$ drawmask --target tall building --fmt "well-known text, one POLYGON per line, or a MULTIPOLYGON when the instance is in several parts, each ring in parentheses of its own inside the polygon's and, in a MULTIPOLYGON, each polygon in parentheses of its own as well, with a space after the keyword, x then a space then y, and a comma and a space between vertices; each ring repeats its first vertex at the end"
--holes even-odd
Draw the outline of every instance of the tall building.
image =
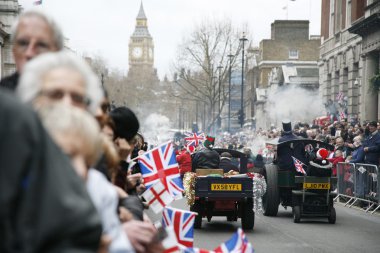
POLYGON ((380 118, 380 104, 378 92, 373 92, 371 89, 370 79, 377 73, 379 73, 380 49, 380 0, 322 0, 322 11, 321 28, 322 44, 320 50, 320 59, 319 63, 320 73, 320 82, 323 92, 325 103, 330 99, 336 102, 338 97, 344 97, 343 106, 349 118, 357 118, 361 120, 376 120, 380 118))
POLYGON ((135 29, 133 33, 130 38, 129 47, 129 62, 128 81, 134 84, 134 86, 140 89, 148 88, 152 88, 152 84, 153 85, 159 81, 157 76, 157 72, 154 66, 154 48, 153 39, 149 32, 147 18, 143 7, 143 3, 141 1, 140 9, 138 14, 136 18, 136 22, 135 29))

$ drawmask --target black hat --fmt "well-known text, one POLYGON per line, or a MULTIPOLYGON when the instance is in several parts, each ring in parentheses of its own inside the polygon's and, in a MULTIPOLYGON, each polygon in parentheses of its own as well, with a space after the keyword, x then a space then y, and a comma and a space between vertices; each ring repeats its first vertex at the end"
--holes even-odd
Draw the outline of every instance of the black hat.
POLYGON ((284 121, 282 122, 283 128, 284 133, 291 133, 292 131, 291 122, 289 121, 284 121))
POLYGON ((125 139, 130 142, 137 133, 139 128, 139 122, 136 116, 129 108, 125 107, 118 107, 110 112, 110 117, 111 117, 115 124, 115 137, 120 137, 125 139))
POLYGON ((370 126, 377 127, 377 122, 376 121, 372 121, 367 124, 370 126))

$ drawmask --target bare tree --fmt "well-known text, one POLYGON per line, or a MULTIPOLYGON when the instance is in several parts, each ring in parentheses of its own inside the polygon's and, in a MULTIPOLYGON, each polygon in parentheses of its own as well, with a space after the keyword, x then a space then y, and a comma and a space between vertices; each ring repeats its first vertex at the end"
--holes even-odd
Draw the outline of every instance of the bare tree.
POLYGON ((233 67, 235 64, 241 48, 239 38, 242 33, 233 27, 231 21, 225 19, 221 21, 215 20, 212 21, 206 20, 197 25, 194 29, 188 36, 184 38, 183 43, 179 46, 176 60, 173 65, 175 73, 175 83, 179 88, 174 95, 180 96, 184 99, 207 102, 208 118, 207 130, 211 130, 211 128, 219 117, 228 96, 228 89, 224 89, 225 80, 228 80, 229 68, 229 59, 228 55, 232 55, 231 60, 233 67))

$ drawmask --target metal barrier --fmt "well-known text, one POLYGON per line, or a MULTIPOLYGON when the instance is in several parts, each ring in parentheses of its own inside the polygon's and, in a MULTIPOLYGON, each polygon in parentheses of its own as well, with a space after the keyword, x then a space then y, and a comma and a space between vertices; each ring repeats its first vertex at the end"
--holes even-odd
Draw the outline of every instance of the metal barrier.
POLYGON ((365 202, 369 204, 368 205, 365 210, 367 212, 373 209, 371 212, 372 213, 376 212, 380 207, 380 198, 379 194, 380 190, 380 185, 378 184, 379 178, 378 167, 374 165, 369 164, 351 163, 338 163, 337 166, 337 195, 333 200, 338 201, 344 200, 345 206, 351 207, 360 201, 361 203, 365 202))

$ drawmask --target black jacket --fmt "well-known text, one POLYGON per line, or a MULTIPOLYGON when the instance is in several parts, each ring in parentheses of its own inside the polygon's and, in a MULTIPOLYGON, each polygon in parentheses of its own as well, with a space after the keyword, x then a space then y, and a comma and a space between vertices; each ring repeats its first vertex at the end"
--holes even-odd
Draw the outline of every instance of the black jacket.
POLYGON ((102 230, 101 223, 96 210, 89 197, 83 181, 75 172, 68 157, 55 145, 42 126, 36 114, 19 103, 15 97, 10 93, 0 89, 0 209, 0 252, 93 252, 97 249, 102 230))
POLYGON ((18 84, 19 79, 19 75, 16 71, 15 73, 9 76, 3 78, 0 82, 0 87, 3 87, 8 89, 12 91, 15 91, 18 84))
POLYGON ((220 161, 219 168, 223 169, 224 173, 226 173, 230 171, 231 170, 233 170, 239 172, 239 168, 235 165, 232 162, 229 158, 221 158, 220 161))
POLYGON ((196 169, 199 168, 211 169, 215 169, 219 168, 220 158, 218 153, 214 150, 206 148, 204 148, 196 153, 192 161, 192 170, 194 173, 196 169))
POLYGON ((366 163, 375 165, 379 165, 380 151, 380 134, 378 131, 374 134, 371 134, 368 138, 368 139, 364 141, 363 146, 364 148, 368 147, 368 150, 365 154, 364 162, 366 163))

